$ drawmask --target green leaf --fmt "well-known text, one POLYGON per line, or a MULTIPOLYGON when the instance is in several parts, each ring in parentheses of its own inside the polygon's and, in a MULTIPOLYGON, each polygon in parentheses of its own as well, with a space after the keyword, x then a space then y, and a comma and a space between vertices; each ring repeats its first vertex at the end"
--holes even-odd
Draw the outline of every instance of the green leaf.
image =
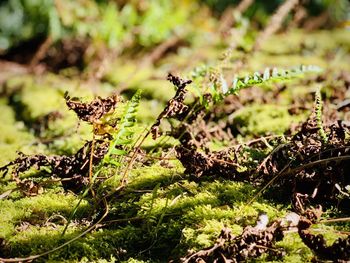
POLYGON ((111 154, 118 155, 126 155, 127 153, 127 151, 120 149, 118 149, 114 148, 113 150, 112 148, 111 154))

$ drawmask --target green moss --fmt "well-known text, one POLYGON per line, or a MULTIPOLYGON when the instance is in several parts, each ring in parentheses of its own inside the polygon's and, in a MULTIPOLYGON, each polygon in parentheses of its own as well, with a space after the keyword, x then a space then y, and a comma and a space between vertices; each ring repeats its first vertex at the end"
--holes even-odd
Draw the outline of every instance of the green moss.
POLYGON ((233 125, 241 132, 245 135, 272 134, 281 134, 287 130, 291 125, 293 123, 297 123, 304 119, 304 115, 291 116, 288 112, 288 107, 268 104, 261 105, 257 104, 252 104, 254 105, 247 106, 240 110, 236 112, 231 116, 233 120, 233 125))
POLYGON ((107 72, 104 77, 104 81, 105 80, 111 83, 116 86, 121 85, 126 85, 129 87, 135 87, 140 83, 151 77, 153 68, 152 66, 140 68, 139 61, 125 60, 119 59, 119 60, 114 62, 114 63, 111 67, 112 70, 107 72), (119 70, 114 70, 117 68, 119 70))
MULTIPOLYGON (((0 213, 2 216, 0 219, 0 237, 5 238, 9 238, 14 232, 16 226, 23 222, 28 222, 31 224, 36 224, 45 222, 52 214, 60 214, 67 218, 78 201, 77 197, 69 194, 50 192, 44 194, 32 197, 27 197, 16 200, 9 199, 7 200, 0 200, 0 213)), ((78 215, 81 216, 85 214, 89 209, 87 202, 83 202, 79 208, 78 215)))
MULTIPOLYGON (((51 132, 51 137, 56 137, 63 134, 67 131, 72 131, 73 133, 77 126, 77 118, 74 112, 69 110, 67 106, 63 97, 62 91, 61 91, 50 86, 47 86, 50 84, 42 81, 38 83, 36 81, 35 84, 31 86, 24 86, 20 92, 15 95, 15 103, 21 104, 22 110, 20 113, 20 117, 25 121, 30 123, 34 121, 40 117, 48 114, 52 112, 57 111, 61 113, 63 117, 54 122, 50 123, 47 132, 49 136, 51 132)), ((82 122, 82 126, 86 129, 87 125, 82 122)))
POLYGON ((29 147, 27 146, 33 141, 33 137, 26 129, 23 122, 16 122, 15 115, 11 108, 7 104, 7 99, 0 99, 0 121, 1 125, 0 134, 0 167, 15 158, 17 154, 16 151, 28 151, 29 147))
POLYGON ((163 167, 158 164, 153 165, 149 167, 144 167, 136 169, 131 172, 130 179, 129 189, 152 189, 158 184, 162 185, 166 185, 170 183, 175 182, 180 179, 182 175, 183 169, 179 161, 175 161, 171 164, 175 166, 172 170, 165 167, 163 167))
POLYGON ((225 181, 204 182, 199 184, 192 182, 190 183, 185 180, 181 180, 164 187, 157 186, 153 191, 142 195, 137 203, 138 207, 137 212, 137 217, 145 219, 148 235, 152 237, 158 246, 171 239, 179 240, 179 245, 172 251, 167 252, 172 254, 182 252, 190 248, 203 248, 213 243, 216 239, 224 225, 231 227, 238 235, 244 225, 255 224, 259 213, 267 213, 271 220, 283 214, 283 209, 268 204, 263 202, 255 202, 250 206, 245 206, 245 201, 249 200, 246 195, 253 197, 254 189, 249 185, 240 183, 225 181))
POLYGON ((140 104, 137 118, 140 123, 148 125, 156 120, 156 117, 161 113, 164 108, 164 104, 157 100, 151 99, 153 100, 146 100, 142 99, 140 104))
POLYGON ((125 261, 122 262, 125 263, 149 263, 152 261, 147 260, 147 261, 135 259, 133 258, 131 258, 125 261))
POLYGON ((283 248, 286 252, 287 255, 283 258, 282 262, 308 262, 312 259, 313 255, 310 249, 304 245, 304 244, 297 233, 290 233, 285 235, 284 239, 281 241, 276 243, 276 246, 279 247, 283 248))
MULTIPOLYGON (((152 254, 152 262, 164 262, 165 259, 174 258, 186 254, 187 249, 199 249, 213 244, 224 226, 232 227, 234 234, 239 234, 245 225, 255 224, 260 213, 266 213, 272 220, 285 214, 285 210, 281 207, 259 199, 249 206, 245 205, 254 195, 256 191, 251 185, 224 180, 208 180, 204 178, 201 182, 188 181, 185 175, 181 174, 180 170, 164 168, 156 164, 150 167, 138 168, 130 173, 129 186, 125 192, 111 208, 111 212, 120 231, 125 231, 119 237, 127 252, 126 256, 132 256, 136 245, 139 251, 152 254), (128 237, 122 236, 128 232, 128 237)), ((109 235, 113 235, 115 230, 110 229, 109 235)))
MULTIPOLYGON (((100 229, 92 232, 61 249, 48 255, 39 260, 41 262, 61 262, 65 260, 68 262, 93 262, 105 259, 109 259, 113 262, 113 256, 119 258, 127 258, 124 253, 136 253, 135 248, 131 249, 135 244, 134 242, 142 238, 140 230, 130 226, 117 230, 104 230, 100 229)), ((8 243, 18 256, 32 255, 50 250, 70 240, 82 232, 84 229, 80 227, 70 227, 64 237, 61 236, 63 226, 45 227, 30 226, 26 231, 23 231, 8 240, 8 243)))
MULTIPOLYGON (((17 120, 19 124, 24 123, 27 129, 34 134, 33 126, 39 119, 52 112, 59 112, 62 117, 48 123, 48 127, 42 127, 40 134, 35 134, 42 139, 50 141, 51 139, 56 138, 49 146, 49 152, 57 154, 67 153, 72 154, 84 144, 84 140, 91 139, 91 126, 83 122, 78 125, 78 119, 75 113, 69 110, 63 97, 64 91, 69 91, 70 94, 85 98, 92 98, 92 93, 85 89, 78 88, 76 83, 72 81, 63 80, 51 74, 47 74, 39 77, 32 77, 26 76, 13 78, 7 81, 8 91, 11 95, 6 103, 10 104, 9 115, 17 120)), ((4 130, 7 134, 11 133, 4 130)))
POLYGON ((41 83, 41 85, 34 85, 30 87, 24 87, 18 98, 25 108, 25 110, 22 114, 23 119, 27 119, 31 120, 39 117, 55 110, 62 109, 65 107, 65 102, 61 94, 56 90, 50 87, 46 86, 41 83))
POLYGON ((331 51, 340 46, 343 46, 349 48, 350 46, 350 38, 347 29, 336 29, 331 31, 321 30, 310 32, 307 34, 301 30, 293 30, 289 32, 283 36, 283 41, 281 41, 281 35, 276 35, 272 36, 263 44, 262 49, 263 51, 281 55, 289 55, 298 52, 302 53, 306 56, 315 55, 313 56, 321 55, 327 52, 331 51), (332 37, 332 41, 328 40, 332 37))

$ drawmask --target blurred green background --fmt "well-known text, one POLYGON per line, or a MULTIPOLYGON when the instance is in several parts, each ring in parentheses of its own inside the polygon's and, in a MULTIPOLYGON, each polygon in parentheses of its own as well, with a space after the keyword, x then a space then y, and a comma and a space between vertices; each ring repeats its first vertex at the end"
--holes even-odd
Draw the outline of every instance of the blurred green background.
MULTIPOLYGON (((146 48, 158 44, 175 32, 181 31, 191 23, 196 15, 201 12, 200 9, 209 9, 208 13, 214 17, 219 18, 227 8, 237 5, 241 1, 219 0, 179 0, 175 1, 161 0, 147 0, 135 1, 117 0, 113 1, 101 0, 78 0, 74 1, 66 0, 9 0, 0 2, 0 54, 6 54, 10 49, 20 45, 29 40, 34 44, 49 36, 54 42, 67 38, 78 38, 93 42, 97 46, 102 45, 112 48, 122 45, 127 47, 134 46, 146 48)), ((308 16, 317 16, 325 12, 329 13, 329 18, 321 27, 333 26, 349 17, 349 2, 345 0, 310 0, 302 2, 308 16)), ((243 15, 254 21, 257 27, 263 26, 268 18, 284 0, 274 0, 268 1, 258 0, 253 2, 243 15)), ((210 19, 207 15, 202 20, 210 19)))

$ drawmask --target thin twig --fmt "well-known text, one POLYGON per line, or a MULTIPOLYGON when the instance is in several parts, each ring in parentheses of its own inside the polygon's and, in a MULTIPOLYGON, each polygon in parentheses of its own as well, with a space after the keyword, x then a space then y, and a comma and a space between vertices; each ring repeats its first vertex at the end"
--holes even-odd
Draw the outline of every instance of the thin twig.
POLYGON ((265 29, 261 32, 257 38, 257 39, 253 48, 254 51, 258 51, 261 47, 262 43, 273 34, 279 30, 281 26, 283 21, 290 11, 298 4, 299 0, 287 0, 280 5, 276 12, 272 16, 268 24, 265 29))

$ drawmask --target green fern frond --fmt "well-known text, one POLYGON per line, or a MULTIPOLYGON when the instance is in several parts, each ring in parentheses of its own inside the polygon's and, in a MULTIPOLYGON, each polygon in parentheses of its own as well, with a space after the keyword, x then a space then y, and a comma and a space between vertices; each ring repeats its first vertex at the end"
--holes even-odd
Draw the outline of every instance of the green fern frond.
POLYGON ((269 81, 276 81, 285 80, 297 77, 305 73, 312 72, 320 72, 321 68, 317 66, 311 65, 307 66, 303 65, 302 66, 289 69, 289 70, 273 68, 274 69, 266 68, 263 73, 255 72, 254 74, 245 76, 246 77, 240 78, 236 77, 234 78, 230 87, 227 87, 227 85, 222 85, 221 93, 225 96, 232 94, 236 94, 239 90, 250 87, 254 85, 264 84, 269 81))
POLYGON ((193 84, 189 86, 189 90, 199 97, 200 104, 206 103, 203 97, 204 93, 202 89, 203 86, 209 87, 209 91, 214 101, 217 102, 223 99, 230 94, 237 94, 242 89, 248 88, 257 85, 273 82, 282 81, 302 76, 303 74, 312 72, 317 73, 323 71, 320 67, 313 65, 306 66, 304 65, 303 65, 289 69, 266 68, 262 73, 257 72, 243 77, 234 77, 234 78, 231 84, 227 83, 222 73, 218 69, 205 66, 201 66, 195 69, 191 72, 190 76, 193 81, 193 84), (208 86, 204 84, 208 82, 208 86))
POLYGON ((104 163, 109 163, 118 166, 119 164, 111 159, 111 155, 120 155, 118 156, 126 155, 132 146, 134 134, 134 128, 136 121, 136 117, 141 97, 141 92, 139 89, 128 102, 126 106, 124 112, 122 116, 119 124, 119 128, 115 134, 112 134, 113 138, 110 143, 109 149, 107 153, 104 157, 104 163))

